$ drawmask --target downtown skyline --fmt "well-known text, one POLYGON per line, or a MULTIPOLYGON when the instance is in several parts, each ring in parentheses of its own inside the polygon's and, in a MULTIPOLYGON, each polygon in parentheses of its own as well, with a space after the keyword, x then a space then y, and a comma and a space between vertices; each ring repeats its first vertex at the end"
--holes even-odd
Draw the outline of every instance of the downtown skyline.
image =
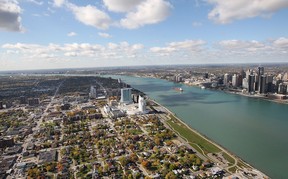
POLYGON ((222 0, 115 0, 92 1, 52 0, 46 1, 36 0, 0 0, 0 71, 10 70, 97 67, 181 64, 234 63, 259 63, 288 62, 288 25, 286 21, 288 14, 288 0, 268 0, 264 1, 254 0, 239 0, 231 2, 222 0))

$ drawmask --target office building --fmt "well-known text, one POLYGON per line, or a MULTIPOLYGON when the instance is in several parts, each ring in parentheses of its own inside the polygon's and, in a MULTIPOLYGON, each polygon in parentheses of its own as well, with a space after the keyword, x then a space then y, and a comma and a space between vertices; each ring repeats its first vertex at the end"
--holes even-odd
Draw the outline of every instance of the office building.
POLYGON ((120 102, 125 104, 129 104, 132 103, 131 90, 133 89, 129 88, 125 88, 121 89, 121 98, 120 102))
POLYGON ((35 106, 40 104, 39 98, 29 98, 28 101, 28 105, 31 106, 35 106))
POLYGON ((146 102, 144 98, 145 97, 139 96, 138 104, 138 108, 140 112, 145 113, 146 111, 146 102))
POLYGON ((278 94, 286 94, 287 90, 287 85, 283 84, 285 83, 280 83, 278 87, 278 94))
POLYGON ((258 67, 257 75, 257 79, 255 79, 256 81, 255 89, 256 88, 255 90, 259 91, 261 94, 260 90, 264 88, 261 88, 265 85, 261 83, 262 74, 263 76, 264 74, 264 67, 258 67))
POLYGON ((254 91, 259 91, 259 83, 260 85, 259 80, 260 82, 259 78, 258 73, 254 73, 254 91))
POLYGON ((90 89, 89 97, 92 99, 96 99, 97 95, 97 92, 95 87, 93 86, 91 86, 90 89))
POLYGON ((252 75, 253 71, 250 69, 249 68, 246 72, 245 78, 246 77, 248 80, 249 75, 252 75))
POLYGON ((261 75, 259 82, 260 86, 259 84, 259 93, 263 94, 266 93, 266 77, 267 79, 266 75, 261 75))
POLYGON ((232 86, 234 87, 238 87, 239 85, 239 75, 238 74, 234 74, 232 77, 232 86))
POLYGON ((249 75, 248 78, 248 92, 254 92, 255 90, 255 86, 254 88, 255 82, 255 76, 253 75, 249 75))
POLYGON ((274 92, 273 87, 274 89, 273 84, 273 76, 272 75, 268 75, 266 79, 267 92, 274 92))
POLYGON ((230 84, 231 78, 231 74, 230 76, 227 72, 224 76, 224 81, 223 82, 225 86, 229 86, 230 84))
POLYGON ((242 69, 239 74, 240 75, 242 76, 242 79, 246 78, 246 74, 244 70, 242 69))
POLYGON ((250 88, 249 87, 248 80, 247 78, 243 78, 242 83, 242 87, 246 89, 250 88))

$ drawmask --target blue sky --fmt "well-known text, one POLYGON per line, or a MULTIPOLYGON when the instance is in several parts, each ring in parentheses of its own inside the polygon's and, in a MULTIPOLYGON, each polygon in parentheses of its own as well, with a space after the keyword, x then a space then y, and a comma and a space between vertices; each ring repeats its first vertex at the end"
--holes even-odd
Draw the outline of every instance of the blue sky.
POLYGON ((245 63, 288 62, 288 0, 235 0, 231 1, 223 0, 87 0, 83 1, 73 0, 0 0, 0 70, 8 70, 87 67, 121 66, 179 64, 231 63, 245 63))

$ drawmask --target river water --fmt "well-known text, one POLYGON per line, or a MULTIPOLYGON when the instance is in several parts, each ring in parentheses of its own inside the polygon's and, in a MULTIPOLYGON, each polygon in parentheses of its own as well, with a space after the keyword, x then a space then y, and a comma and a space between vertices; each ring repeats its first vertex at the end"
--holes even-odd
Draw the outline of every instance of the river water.
POLYGON ((173 112, 187 124, 198 131, 235 154, 253 166, 266 174, 272 178, 288 178, 288 105, 280 104, 268 101, 230 94, 219 91, 203 90, 197 87, 193 87, 175 83, 164 80, 151 78, 143 78, 123 76, 110 76, 114 78, 120 78, 125 82, 135 88, 146 93, 151 98, 155 100, 173 112), (173 90, 173 87, 181 87, 184 91, 183 93, 173 90))

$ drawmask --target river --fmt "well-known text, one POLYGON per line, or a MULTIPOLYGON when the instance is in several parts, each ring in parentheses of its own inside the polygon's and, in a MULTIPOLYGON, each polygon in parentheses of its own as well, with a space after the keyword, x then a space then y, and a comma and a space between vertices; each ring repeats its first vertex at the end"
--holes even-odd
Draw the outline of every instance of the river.
POLYGON ((187 124, 198 131, 235 154, 251 165, 263 172, 272 178, 288 178, 288 105, 280 104, 259 99, 250 98, 234 94, 230 94, 219 91, 203 90, 197 87, 193 87, 175 83, 164 80, 151 78, 143 78, 123 76, 110 76, 114 78, 120 78, 125 82, 135 88, 146 93, 151 98, 155 100, 173 112, 187 124), (185 92, 173 91, 173 87, 181 87, 185 92))

